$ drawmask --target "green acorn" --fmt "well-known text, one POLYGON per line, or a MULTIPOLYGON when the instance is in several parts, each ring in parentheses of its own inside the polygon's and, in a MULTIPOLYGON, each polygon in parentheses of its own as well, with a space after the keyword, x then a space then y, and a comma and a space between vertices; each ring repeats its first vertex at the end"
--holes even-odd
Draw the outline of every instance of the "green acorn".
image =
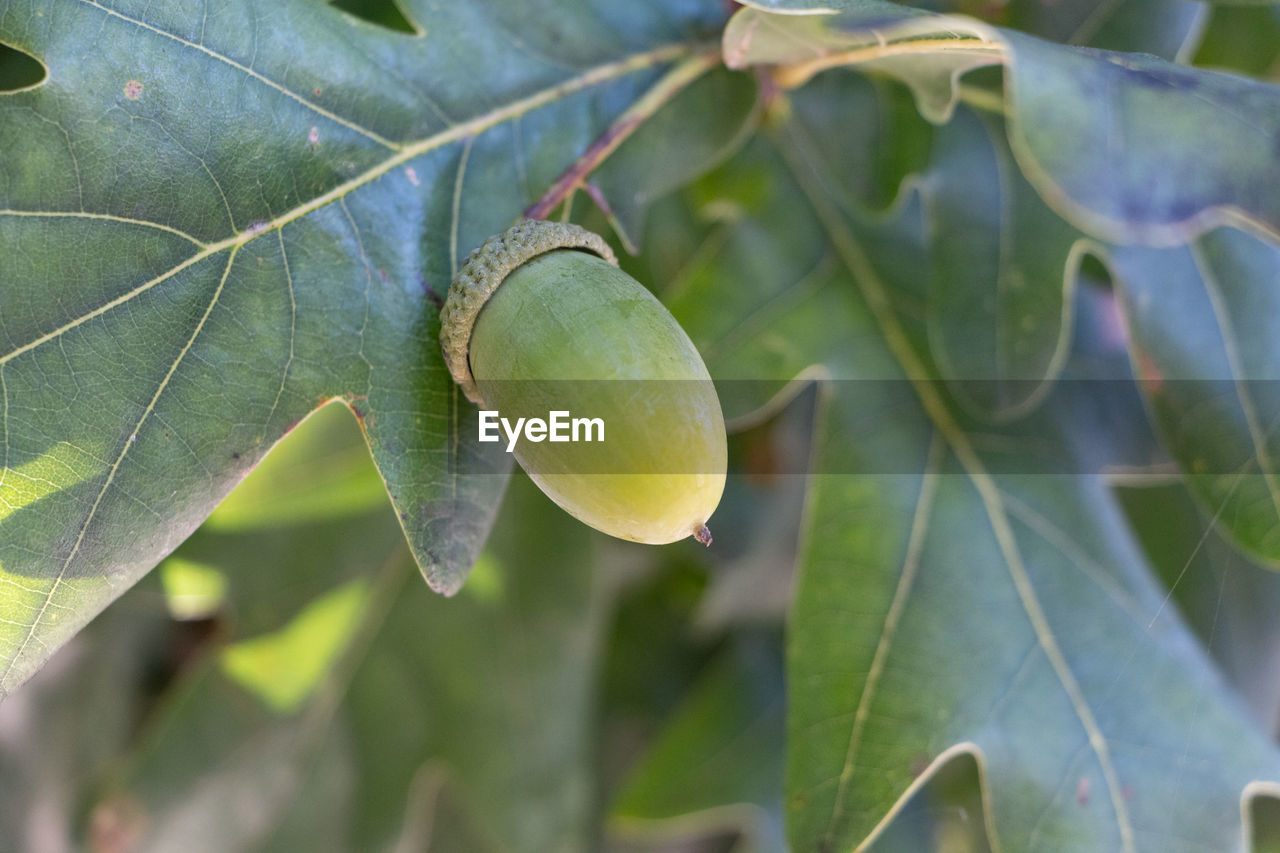
POLYGON ((727 461, 725 428, 718 398, 700 354, 670 313, 647 289, 618 268, 615 256, 601 237, 574 225, 526 219, 477 248, 454 278, 442 314, 441 340, 448 368, 467 397, 482 408, 481 440, 502 440, 534 482, 563 509, 590 526, 622 539, 654 544, 669 543, 691 535, 706 545, 712 541, 706 523, 722 497, 727 461))

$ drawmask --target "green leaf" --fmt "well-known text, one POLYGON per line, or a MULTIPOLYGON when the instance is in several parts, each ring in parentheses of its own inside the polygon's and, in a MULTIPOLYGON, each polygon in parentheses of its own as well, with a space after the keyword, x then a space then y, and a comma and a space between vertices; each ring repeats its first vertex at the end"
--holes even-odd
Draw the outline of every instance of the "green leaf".
MULTIPOLYGON (((226 581, 225 638, 170 692, 122 771, 97 799, 96 811, 107 816, 131 804, 138 849, 383 849, 399 844, 413 849, 506 850, 583 849, 589 830, 590 731, 586 723, 606 598, 604 576, 593 569, 588 531, 518 477, 506 505, 507 519, 477 564, 474 582, 449 601, 418 583, 393 515, 385 509, 376 519, 361 515, 325 523, 364 547, 331 551, 318 560, 308 545, 324 528, 298 523, 271 531, 202 529, 182 548, 220 570, 226 581)), ((360 445, 363 439, 347 417, 344 433, 315 418, 283 446, 300 465, 306 451, 314 463, 360 445)))
POLYGON ((1280 56, 1280 6, 1274 5, 1260 6, 1221 7, 1214 10, 1203 38, 1195 56, 1195 64, 1223 70, 1233 70, 1257 76, 1266 76, 1268 71, 1276 69, 1280 56))
POLYGON ((1072 302, 1079 263, 1086 246, 1084 237, 1048 209, 1018 170, 1006 144, 1003 123, 962 107, 938 134, 932 168, 925 178, 924 201, 932 247, 934 280, 928 303, 930 348, 940 373, 951 381, 951 392, 981 416, 1004 420, 1025 413, 1046 395, 1065 360, 1070 340, 1072 302))
POLYGON ((955 105, 954 83, 964 72, 1001 62, 1000 44, 987 38, 988 27, 957 17, 945 18, 883 0, 859 0, 844 4, 842 14, 833 19, 813 15, 779 16, 748 8, 735 13, 724 33, 724 54, 729 67, 744 68, 761 63, 791 66, 781 79, 788 86, 799 85, 824 68, 855 63, 868 72, 884 73, 899 78, 911 88, 923 116, 938 124, 948 120, 955 105))
POLYGON ((49 69, 44 83, 0 99, 0 419, 0 694, 9 692, 93 615, 179 544, 285 432, 321 404, 339 397, 356 411, 418 564, 434 589, 456 593, 488 530, 510 461, 471 442, 473 409, 461 400, 440 360, 436 307, 460 256, 520 215, 668 66, 698 52, 722 12, 714 2, 653 4, 635 10, 567 2, 552 15, 525 5, 405 3, 401 11, 423 35, 399 33, 305 0, 273 4, 270 15, 234 2, 156 7, 141 2, 60 4, 53 14, 41 0, 14 0, 0 9, 0 40, 34 56, 49 69))
POLYGON ((811 455, 817 397, 816 384, 797 389, 796 397, 777 400, 780 410, 765 409, 760 415, 735 425, 758 420, 749 427, 729 436, 730 471, 736 472, 716 513, 718 530, 725 530, 710 570, 709 586, 698 606, 696 622, 699 629, 712 632, 727 631, 737 627, 782 624, 791 602, 806 488, 805 474, 811 455))
POLYGON ((204 530, 230 531, 271 530, 290 524, 311 524, 380 510, 386 505, 386 486, 375 468, 369 465, 369 451, 364 442, 352 442, 352 413, 350 407, 334 403, 321 407, 304 421, 306 428, 290 434, 290 440, 277 446, 227 498, 223 500, 204 523, 204 530))
POLYGON ((1009 32, 1010 66, 1007 82, 1012 146, 1025 173, 1052 206, 1084 230, 1113 240, 1170 243, 1190 238, 1218 225, 1245 223, 1280 238, 1280 198, 1266 189, 1280 181, 1280 164, 1274 145, 1280 134, 1280 87, 1225 74, 1186 68, 1151 57, 1056 47, 1009 32), (1160 180, 1176 174, 1178 181, 1160 180))
POLYGON ((219 656, 223 674, 255 694, 275 711, 285 713, 296 711, 315 690, 351 640, 368 603, 368 588, 359 581, 353 581, 310 603, 285 626, 275 632, 240 641, 225 648, 219 656))
POLYGON ((1069 2, 1044 2, 1040 0, 1013 0, 999 18, 993 22, 1056 42, 1121 51, 1148 53, 1170 60, 1178 59, 1198 36, 1208 11, 1205 5, 1195 0, 1124 0, 1102 3, 1091 0, 1073 0, 1069 2))
POLYGON ((756 638, 727 651, 711 667, 629 777, 611 811, 610 824, 613 834, 626 839, 656 839, 674 836, 698 837, 718 830, 735 830, 750 839, 745 849, 760 852, 785 850, 781 816, 784 696, 780 648, 766 638, 756 638))
MULTIPOLYGON (((1176 614, 1161 607, 1164 595, 1098 470, 1127 458, 1128 447, 1098 429, 1119 413, 1099 390, 1110 383, 1062 381, 1033 416, 1007 426, 975 428, 962 417, 930 371, 913 318, 902 311, 922 265, 908 238, 884 239, 889 232, 914 233, 919 207, 903 206, 899 222, 867 220, 840 208, 847 178, 826 159, 810 156, 812 134, 799 111, 777 140, 782 159, 759 147, 718 184, 747 214, 722 244, 720 272, 690 304, 733 281, 739 293, 732 315, 706 318, 714 339, 732 339, 734 347, 709 363, 716 380, 746 364, 756 377, 786 377, 818 364, 831 379, 820 416, 800 575, 791 620, 788 663, 788 835, 793 849, 853 849, 880 836, 912 791, 951 762, 970 754, 980 770, 992 843, 1005 850, 1165 850, 1170 836, 1194 850, 1228 849, 1245 831, 1240 811, 1256 780, 1280 779, 1280 755, 1241 708, 1176 614), (732 192, 767 173, 771 191, 759 201, 732 192), (750 262, 776 252, 775 269, 750 262)), ((1112 349, 1111 384, 1124 379, 1112 349)))
POLYGON ((1280 575, 1249 560, 1213 530, 1212 520, 1199 511, 1183 483, 1137 478, 1122 482, 1115 492, 1169 594, 1168 606, 1177 606, 1206 648, 1250 707, 1263 730, 1275 731, 1280 722, 1280 686, 1270 677, 1280 659, 1280 631, 1273 617, 1280 607, 1280 575))
POLYGON ((649 205, 717 165, 738 148, 755 125, 757 90, 753 79, 721 69, 696 81, 674 98, 670 105, 631 135, 592 177, 591 183, 607 203, 609 219, 625 245, 635 252, 649 205), (637 183, 636 176, 645 176, 637 183))
POLYGON ((1188 486, 1235 542, 1257 558, 1274 565, 1280 560, 1280 401, 1276 367, 1280 353, 1280 298, 1274 286, 1280 279, 1280 248, 1233 229, 1222 227, 1183 247, 1164 250, 1119 246, 1110 253, 1129 328, 1133 357, 1155 421, 1188 476, 1188 486))
POLYGON ((991 853, 993 848, 987 835, 979 765, 971 755, 959 755, 930 775, 920 779, 920 785, 892 816, 883 833, 866 848, 871 853, 894 853, 910 850, 932 850, 938 853, 991 853))
POLYGON ((971 97, 986 105, 989 99, 956 83, 961 73, 983 65, 1004 63, 1010 143, 1020 168, 1050 206, 1078 228, 1106 240, 1168 244, 1188 239, 1218 225, 1246 223, 1265 234, 1280 238, 1280 197, 1269 189, 1280 182, 1274 141, 1280 137, 1280 87, 1231 75, 1184 67, 1155 57, 1058 45, 961 16, 934 15, 878 0, 844 0, 824 9, 800 2, 777 4, 793 14, 773 15, 749 8, 738 12, 725 31, 725 55, 735 67, 781 63, 780 80, 792 86, 829 67, 849 65, 898 77, 913 88, 922 114, 936 122, 946 121, 958 97, 971 97))
POLYGON ((608 601, 609 577, 595 562, 591 532, 554 505, 522 476, 513 482, 482 564, 494 578, 473 593, 470 585, 454 600, 441 599, 415 584, 398 599, 365 663, 353 681, 346 713, 361 758, 356 849, 372 846, 376 818, 399 814, 407 789, 424 767, 440 767, 460 801, 495 848, 510 851, 584 848, 592 830, 592 692, 608 601))

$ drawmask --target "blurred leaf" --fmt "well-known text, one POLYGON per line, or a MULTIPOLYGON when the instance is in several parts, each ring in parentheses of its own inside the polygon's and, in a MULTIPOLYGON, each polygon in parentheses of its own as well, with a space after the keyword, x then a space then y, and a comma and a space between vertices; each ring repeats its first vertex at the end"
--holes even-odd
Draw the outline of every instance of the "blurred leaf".
MULTIPOLYGON (((612 616, 602 675, 600 703, 604 709, 606 728, 614 726, 628 743, 647 740, 655 723, 670 718, 713 658, 720 638, 693 630, 695 615, 706 594, 707 579, 702 566, 685 555, 655 552, 641 555, 643 570, 620 596, 612 616)), ((611 557, 603 561, 609 575, 618 572, 622 564, 618 551, 611 549, 611 557)), ((605 767, 605 776, 610 777, 612 768, 605 767)), ((624 757, 620 763, 629 765, 631 759, 624 757)), ((624 548, 628 555, 635 553, 632 548, 624 548)), ((606 754, 606 765, 614 758, 606 754)))
POLYGON ((835 71, 819 75, 791 96, 790 107, 804 114, 805 125, 813 130, 809 141, 813 155, 844 171, 850 178, 838 188, 845 209, 884 211, 900 198, 904 179, 927 171, 935 138, 934 127, 922 119, 906 87, 884 77, 870 77, 847 71, 835 71), (838 110, 828 109, 833 101, 844 105, 838 110))
POLYGON ((1007 146, 1003 122, 962 107, 937 136, 934 159, 922 189, 933 253, 933 285, 929 297, 928 324, 932 354, 952 393, 982 418, 1007 419, 1025 413, 1047 394, 1067 355, 1070 341, 1072 300, 1085 237, 1050 211, 1020 173, 1007 146))
POLYGON ((631 775, 611 810, 610 825, 615 834, 627 838, 696 837, 734 828, 749 840, 733 849, 758 853, 786 850, 782 829, 783 710, 784 700, 781 648, 771 637, 759 637, 738 643, 713 664, 631 775))
POLYGON ((179 620, 213 618, 223 606, 226 589, 226 578, 220 571, 213 567, 172 556, 161 565, 160 577, 169 611, 172 617, 179 620))
POLYGON ((424 764, 442 767, 463 806, 495 847, 505 851, 582 850, 591 834, 592 700, 607 603, 608 577, 594 564, 591 532, 555 506, 523 477, 516 477, 489 545, 497 591, 472 595, 469 585, 455 600, 441 599, 415 584, 400 593, 363 665, 355 674, 344 711, 359 756, 358 817, 351 846, 363 850, 375 844, 385 820, 400 819, 404 795, 424 764))
POLYGON ((394 31, 419 35, 425 35, 406 16, 404 11, 396 0, 330 0, 333 6, 371 23, 385 27, 394 31))
POLYGON ((1138 480, 1127 483, 1122 481, 1116 493, 1172 600, 1254 713, 1261 727, 1274 733, 1280 725, 1280 684, 1274 676, 1280 669, 1280 628, 1274 616, 1280 609, 1280 575, 1246 559, 1232 545, 1213 532, 1212 520, 1199 513, 1183 483, 1144 483, 1138 480))
POLYGON ((1280 5, 1258 5, 1254 6, 1225 6, 1214 9, 1208 26, 1195 57, 1197 65, 1241 72, 1259 76, 1270 76, 1273 82, 1280 78, 1280 5))
POLYGON ((1148 53, 1170 60, 1177 60, 1196 36, 1209 11, 1204 4, 1195 0, 1034 0, 1012 0, 996 23, 1053 41, 1110 50, 1148 53))
POLYGON ((44 79, 46 73, 41 63, 29 54, 4 44, 0 44, 0 93, 6 93, 20 90, 27 87, 36 85, 44 79))
MULTIPOLYGON (((851 849, 876 837, 918 778, 967 752, 982 766, 995 844, 1006 850, 1161 849, 1174 836, 1188 849, 1220 850, 1241 836, 1241 801, 1253 779, 1280 778, 1280 757, 1234 702, 1206 657, 1173 612, 1159 612, 1163 595, 1096 467, 1124 460, 1103 452, 1111 440, 1085 402, 1105 413, 1107 389, 1124 381, 1123 368, 1108 381, 1072 382, 1068 373, 1034 416, 1005 427, 976 429, 954 410, 888 295, 910 290, 925 258, 901 255, 911 241, 881 239, 896 227, 912 234, 920 209, 904 205, 898 222, 867 219, 843 209, 845 175, 825 158, 810 158, 809 132, 798 112, 777 142, 786 162, 758 146, 719 183, 727 194, 740 184, 737 174, 769 170, 771 192, 757 202, 735 199, 748 213, 723 243, 721 272, 683 295, 694 305, 733 279, 738 293, 734 315, 709 317, 707 325, 735 342, 732 352, 711 347, 713 377, 745 368, 758 377, 793 375, 819 364, 830 378, 819 422, 802 562, 789 639, 788 816, 792 849, 851 849), (771 268, 745 260, 773 253, 771 268), (771 306, 766 324, 752 303, 771 306)), ((693 320, 695 337, 708 332, 693 320)))
POLYGON ((669 108, 661 112, 631 135, 590 179, 608 204, 612 221, 625 245, 636 251, 649 204, 694 179, 729 156, 753 129, 757 92, 752 78, 720 69, 696 81, 674 98, 669 108))
POLYGON ((96 793, 131 740, 158 687, 181 662, 176 656, 186 650, 165 614, 163 598, 153 584, 142 584, 94 621, 58 654, 23 690, 0 705, 0 850, 53 852, 80 849, 84 831, 101 838, 116 830, 127 838, 128 827, 86 820, 85 803, 96 793))
POLYGON ((730 474, 717 514, 717 530, 723 530, 712 566, 709 587, 698 606, 696 621, 699 630, 720 632, 743 626, 783 624, 791 602, 799 543, 818 391, 815 383, 797 383, 793 398, 788 391, 776 403, 781 411, 763 410, 768 419, 729 438, 730 474))
POLYGON ((387 499, 386 487, 376 469, 368 464, 369 452, 364 442, 352 439, 351 411, 347 406, 331 403, 320 408, 305 420, 306 428, 273 450, 233 492, 221 502, 205 522, 204 530, 242 531, 257 528, 270 529, 284 524, 316 522, 383 509, 387 499))
POLYGON ((1110 253, 1130 332, 1133 358, 1155 421, 1171 451, 1188 475, 1188 486, 1233 540, 1258 558, 1273 564, 1280 560, 1280 364, 1280 294, 1274 285, 1280 280, 1280 248, 1233 229, 1225 228, 1208 233, 1190 245, 1164 250, 1120 246, 1110 253))
POLYGON ((0 453, 0 574, 10 591, 0 598, 0 694, 9 692, 93 615, 179 544, 285 432, 319 405, 338 396, 355 410, 427 582, 446 594, 457 591, 489 528, 510 462, 501 452, 483 454, 471 439, 473 410, 460 399, 440 359, 436 308, 459 257, 517 217, 626 109, 641 99, 664 69, 699 51, 724 15, 719 3, 678 0, 627 8, 585 0, 564 3, 552 14, 528 4, 446 4, 409 0, 395 9, 426 36, 413 38, 310 0, 275 3, 268 19, 233 1, 198 7, 72 2, 47 15, 42 0, 12 0, 0 12, 0 40, 41 60, 50 73, 43 85, 0 98, 0 392, 4 439, 0 453))
POLYGON ((310 603, 285 626, 272 633, 239 641, 222 649, 220 660, 223 674, 255 694, 277 712, 286 713, 296 711, 320 684, 352 637, 367 604, 367 588, 361 581, 352 581, 310 603))
MULTIPOLYGON (((340 521, 231 533, 202 528, 177 550, 172 558, 214 568, 227 580, 220 613, 238 638, 279 631, 287 625, 304 602, 311 601, 352 580, 362 578, 403 540, 394 515, 384 505, 379 511, 346 517, 340 521)), ((161 573, 169 571, 162 562, 161 573)))
POLYGON ((953 82, 967 71, 1002 62, 1000 44, 987 38, 987 27, 958 17, 945 18, 883 0, 848 0, 822 8, 801 3, 783 4, 810 11, 841 9, 837 19, 816 15, 774 15, 748 7, 735 14, 724 31, 725 62, 732 68, 744 68, 759 64, 784 65, 780 77, 785 86, 799 86, 818 72, 833 66, 856 64, 864 71, 889 74, 910 86, 922 114, 935 124, 948 121, 956 103, 953 82))
MULTIPOLYGON (((582 849, 590 829, 590 730, 586 725, 604 604, 603 580, 591 565, 588 531, 519 478, 509 499, 508 515, 479 564, 478 583, 448 601, 416 582, 389 510, 382 523, 363 514, 331 527, 363 545, 315 560, 308 548, 319 532, 311 524, 245 531, 202 530, 183 548, 227 577, 228 642, 172 693, 124 772, 97 804, 97 815, 110 815, 131 803, 139 849, 282 850, 406 849, 513 850, 582 849), (268 602, 275 619, 249 618, 254 597, 268 602)), ((298 445, 320 460, 361 442, 349 418, 345 435, 311 421, 298 432, 298 445)))
POLYGON ((725 57, 733 67, 784 63, 777 76, 788 85, 798 84, 828 67, 846 66, 898 76, 914 89, 922 114, 936 122, 946 121, 962 91, 954 85, 960 73, 987 64, 1004 63, 1010 144, 1021 169, 1047 203, 1074 225, 1104 240, 1170 243, 1195 236, 1217 225, 1244 222, 1280 238, 1280 196, 1269 189, 1280 183, 1280 161, 1275 157, 1274 142, 1280 134, 1280 87, 1225 74, 1189 68, 1150 56, 1062 46, 958 16, 936 15, 878 0, 837 0, 822 7, 796 0, 772 5, 792 14, 774 15, 748 8, 736 14, 725 31, 725 57))

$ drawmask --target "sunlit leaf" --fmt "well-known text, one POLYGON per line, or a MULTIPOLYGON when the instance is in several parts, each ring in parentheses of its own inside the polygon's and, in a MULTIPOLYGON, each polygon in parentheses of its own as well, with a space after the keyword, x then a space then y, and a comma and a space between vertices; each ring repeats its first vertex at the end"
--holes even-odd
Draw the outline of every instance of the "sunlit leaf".
POLYGON ((511 461, 472 442, 472 407, 459 396, 441 361, 436 310, 459 258, 519 215, 672 65, 700 54, 724 13, 717 3, 670 2, 627 11, 590 2, 566 3, 553 15, 522 4, 408 2, 396 7, 421 36, 367 23, 323 3, 298 0, 273 4, 269 14, 237 0, 207 5, 67 2, 51 13, 43 0, 13 0, 0 11, 0 42, 19 46, 49 69, 44 83, 0 98, 0 442, 0 572, 13 582, 0 610, 0 692, 9 692, 93 615, 180 543, 282 435, 321 404, 340 397, 357 413, 415 558, 432 587, 447 594, 457 591, 489 528, 511 461))

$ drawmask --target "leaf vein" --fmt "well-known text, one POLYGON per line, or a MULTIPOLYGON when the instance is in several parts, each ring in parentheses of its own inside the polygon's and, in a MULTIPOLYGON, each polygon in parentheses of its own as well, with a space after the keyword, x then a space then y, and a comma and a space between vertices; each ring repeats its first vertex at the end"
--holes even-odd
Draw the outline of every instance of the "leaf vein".
POLYGON ((59 588, 64 582, 67 572, 83 544, 85 536, 130 449, 134 446, 136 435, 149 418, 178 368, 202 331, 210 315, 218 303, 228 278, 238 250, 232 249, 222 276, 205 310, 186 343, 181 349, 160 382, 149 403, 123 444, 120 452, 108 472, 104 482, 80 527, 75 541, 52 584, 45 595, 44 600, 24 638, 15 652, 8 656, 4 671, 0 675, 0 692, 4 689, 9 675, 27 647, 33 640, 44 646, 44 641, 36 637, 36 633, 59 588))
POLYGON ((910 531, 902 569, 890 606, 886 614, 876 649, 856 708, 845 758, 840 774, 833 810, 829 818, 825 842, 829 847, 842 813, 845 792, 854 772, 865 726, 870 716, 871 706, 903 613, 905 609, 921 565, 921 557, 938 485, 938 474, 942 461, 945 444, 936 431, 931 438, 928 455, 910 531))
POLYGON ((1110 754, 1108 742, 1058 642, 1032 584, 995 481, 929 379, 928 371, 898 322, 885 287, 837 208, 825 197, 823 187, 833 185, 832 180, 815 186, 815 172, 806 146, 793 129, 792 145, 783 144, 779 147, 867 303, 891 352, 916 390, 924 411, 945 439, 979 494, 1009 575, 1030 624, 1097 757, 1109 793, 1120 836, 1122 850, 1129 853, 1136 850, 1130 816, 1110 754))
MULTIPOLYGON (((286 225, 334 202, 382 177, 401 165, 450 143, 466 139, 483 131, 574 93, 649 67, 674 60, 693 51, 695 46, 677 43, 663 46, 588 70, 582 74, 459 124, 400 149, 392 156, 358 176, 267 222, 255 223, 244 230, 216 243, 204 244, 176 230, 144 221, 137 223, 173 231, 203 247, 200 251, 165 273, 0 357, 1 364, 54 339, 159 285, 177 273, 204 259, 227 249, 236 249, 261 236, 286 225)), ((118 218, 99 214, 48 214, 110 219, 118 218)))
POLYGON ((150 228, 166 232, 182 238, 201 248, 207 247, 205 243, 186 232, 176 228, 152 221, 100 213, 81 211, 51 211, 0 209, 0 216, 36 218, 66 218, 110 221, 150 228))
POLYGON ((264 431, 268 429, 269 425, 277 410, 289 376, 295 356, 296 336, 297 304, 292 276, 283 237, 283 227, 276 231, 278 239, 290 303, 289 352, 283 369, 279 386, 270 410, 263 422, 264 431))

